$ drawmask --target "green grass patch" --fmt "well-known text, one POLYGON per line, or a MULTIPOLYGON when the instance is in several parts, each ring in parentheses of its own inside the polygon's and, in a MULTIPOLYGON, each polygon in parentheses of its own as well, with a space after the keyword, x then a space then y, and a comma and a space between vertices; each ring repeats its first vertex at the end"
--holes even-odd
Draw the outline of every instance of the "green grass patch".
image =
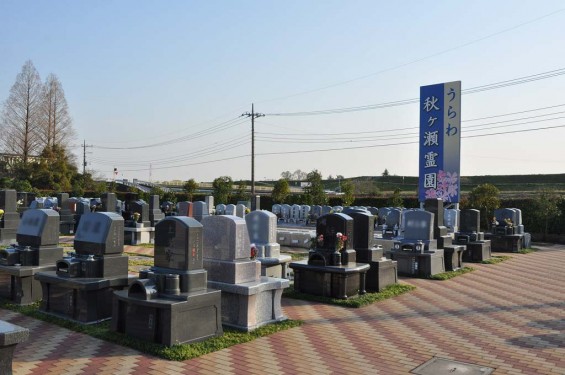
POLYGON ((436 280, 447 280, 460 275, 474 271, 475 271, 475 269, 471 267, 464 267, 460 269, 455 271, 450 271, 434 275, 430 277, 431 279, 436 280))
POLYGON ((154 256, 149 254, 143 254, 132 252, 128 252, 124 251, 124 254, 130 256, 143 257, 150 258, 154 258, 154 256))
POLYGON ((154 266, 154 263, 153 258, 145 259, 135 259, 129 258, 128 262, 128 266, 146 266, 150 267, 154 266))
POLYGON ((141 243, 143 244, 131 245, 125 245, 128 246, 141 247, 145 248, 149 248, 153 249, 155 245, 154 244, 146 243, 141 243))
POLYGON ((416 289, 414 286, 406 284, 394 284, 384 288, 381 292, 375 293, 367 293, 354 298, 344 300, 335 298, 311 295, 295 291, 292 285, 283 292, 283 297, 326 303, 345 307, 358 308, 380 301, 394 297, 416 289))
POLYGON ((59 246, 65 248, 72 248, 74 246, 74 242, 69 242, 71 243, 59 243, 59 246))
POLYGON ((26 306, 16 305, 10 302, 2 301, 0 307, 10 310, 78 332, 134 349, 145 353, 160 357, 167 360, 182 361, 194 358, 235 345, 246 342, 281 331, 300 326, 304 322, 297 320, 288 320, 266 325, 251 332, 241 332, 224 326, 224 335, 193 344, 181 344, 170 347, 137 339, 124 334, 110 331, 110 321, 89 325, 85 325, 49 315, 39 311, 39 303, 26 306))
POLYGON ((518 253, 523 254, 527 254, 535 252, 539 251, 538 250, 537 248, 524 248, 520 250, 519 249, 518 253))
POLYGON ((480 263, 485 264, 495 264, 500 263, 507 260, 513 258, 510 256, 492 256, 490 259, 484 260, 480 263))

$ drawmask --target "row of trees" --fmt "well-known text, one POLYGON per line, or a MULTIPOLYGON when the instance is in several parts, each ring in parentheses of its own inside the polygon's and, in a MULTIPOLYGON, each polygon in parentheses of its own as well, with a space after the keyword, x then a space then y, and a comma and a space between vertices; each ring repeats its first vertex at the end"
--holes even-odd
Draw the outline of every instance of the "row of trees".
POLYGON ((4 156, 9 156, 13 162, 3 165, 0 184, 6 187, 12 187, 21 191, 37 189, 57 191, 79 191, 95 188, 91 177, 79 175, 73 155, 69 149, 76 136, 62 85, 56 74, 49 74, 43 83, 31 59, 25 63, 10 90, 9 96, 3 103, 0 115, 0 146, 4 156))
POLYGON ((20 156, 24 164, 28 163, 31 157, 38 156, 44 149, 58 146, 66 150, 75 136, 67 103, 62 85, 58 78, 55 74, 49 74, 44 82, 41 81, 40 76, 31 60, 24 64, 21 71, 17 76, 7 99, 3 104, 1 122, 0 120, 2 148, 4 152, 20 156))

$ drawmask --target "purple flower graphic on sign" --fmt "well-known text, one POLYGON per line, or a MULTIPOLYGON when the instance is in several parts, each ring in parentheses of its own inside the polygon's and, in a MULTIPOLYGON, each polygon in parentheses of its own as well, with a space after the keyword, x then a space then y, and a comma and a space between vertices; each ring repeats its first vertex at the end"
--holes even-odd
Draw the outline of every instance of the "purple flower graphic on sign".
POLYGON ((437 175, 437 188, 435 189, 431 188, 425 191, 425 199, 434 199, 439 198, 447 202, 451 202, 453 198, 458 195, 458 185, 459 178, 457 172, 448 172, 440 170, 437 175))

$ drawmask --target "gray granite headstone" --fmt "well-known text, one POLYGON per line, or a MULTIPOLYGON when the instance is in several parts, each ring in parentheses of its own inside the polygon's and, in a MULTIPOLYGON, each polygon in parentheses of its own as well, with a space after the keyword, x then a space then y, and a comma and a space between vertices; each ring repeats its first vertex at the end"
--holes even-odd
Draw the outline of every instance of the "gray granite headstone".
POLYGON ((30 246, 35 247, 53 245, 58 245, 60 220, 59 214, 56 211, 49 209, 31 209, 25 211, 23 215, 15 237, 20 246, 30 246))
POLYGON ((275 204, 272 206, 272 210, 271 210, 273 214, 277 215, 281 213, 281 205, 279 204, 275 204))
POLYGON ((226 205, 224 213, 226 215, 230 215, 235 216, 236 214, 236 206, 233 204, 229 204, 227 205, 226 205))
POLYGON ((245 218, 249 235, 250 241, 255 244, 258 250, 258 257, 279 257, 280 253, 280 245, 276 242, 277 228, 277 216, 268 211, 254 211, 248 214, 247 214, 245 218))
POLYGON ((209 213, 208 208, 206 203, 202 201, 197 201, 193 203, 193 216, 197 221, 201 222, 204 217, 209 216, 209 213))
POLYGON ((170 269, 191 271, 202 269, 203 265, 202 252, 203 237, 202 232, 202 225, 196 219, 183 216, 168 216, 156 224, 155 229, 155 241, 154 262, 155 266, 170 269))
POLYGON ((246 205, 240 203, 236 205, 236 216, 241 217, 239 218, 244 218, 246 213, 246 209, 247 209, 246 205))
POLYGON ((216 207, 216 215, 224 215, 226 210, 226 205, 224 204, 218 204, 216 207))
POLYGON ((238 284, 259 281, 261 270, 261 263, 255 259, 251 259, 251 248, 245 219, 230 215, 217 215, 203 218, 202 223, 204 228, 203 232, 204 242, 203 257, 204 267, 208 272, 208 280, 212 282, 219 282, 231 284, 238 284))
POLYGON ((385 220, 386 225, 391 229, 396 225, 400 226, 401 222, 401 216, 402 210, 401 210, 397 208, 390 208, 387 213, 385 220))
POLYGON ((81 218, 75 235, 74 244, 74 248, 78 254, 92 254, 96 255, 119 254, 123 252, 124 240, 124 221, 123 217, 113 212, 94 212, 84 214, 81 218))
POLYGON ((214 197, 212 196, 206 196, 204 201, 206 204, 208 208, 208 214, 212 214, 213 212, 214 206, 215 208, 214 201, 214 197))
POLYGON ((17 210, 17 192, 14 190, 1 190, 0 193, 0 208, 4 210, 6 214, 6 212, 16 212, 17 210))
POLYGON ((428 211, 414 210, 406 213, 405 217, 406 223, 405 222, 404 239, 407 240, 420 240, 425 241, 434 239, 434 214, 428 211))
POLYGON ((116 213, 117 203, 117 199, 115 193, 107 192, 101 195, 102 208, 101 209, 102 212, 112 212, 116 213))
POLYGON ((469 233, 475 232, 480 233, 480 211, 475 209, 466 209, 461 211, 460 222, 460 232, 469 233))
POLYGON ((245 220, 236 216, 230 215, 222 215, 220 216, 210 216, 203 218, 202 223, 204 227, 203 235, 204 237, 204 250, 203 257, 207 258, 223 260, 233 260, 250 258, 250 243, 245 220))

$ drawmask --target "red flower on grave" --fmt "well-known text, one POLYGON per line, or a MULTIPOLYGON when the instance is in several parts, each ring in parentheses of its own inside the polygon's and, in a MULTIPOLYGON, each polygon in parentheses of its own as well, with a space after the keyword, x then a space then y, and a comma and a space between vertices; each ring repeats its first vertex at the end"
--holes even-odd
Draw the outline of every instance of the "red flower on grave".
POLYGON ((250 257, 251 259, 255 259, 257 257, 257 253, 258 253, 256 245, 253 242, 250 246, 250 257))
POLYGON ((348 238, 347 235, 345 235, 340 232, 339 231, 336 235, 336 251, 340 251, 343 249, 348 238))

